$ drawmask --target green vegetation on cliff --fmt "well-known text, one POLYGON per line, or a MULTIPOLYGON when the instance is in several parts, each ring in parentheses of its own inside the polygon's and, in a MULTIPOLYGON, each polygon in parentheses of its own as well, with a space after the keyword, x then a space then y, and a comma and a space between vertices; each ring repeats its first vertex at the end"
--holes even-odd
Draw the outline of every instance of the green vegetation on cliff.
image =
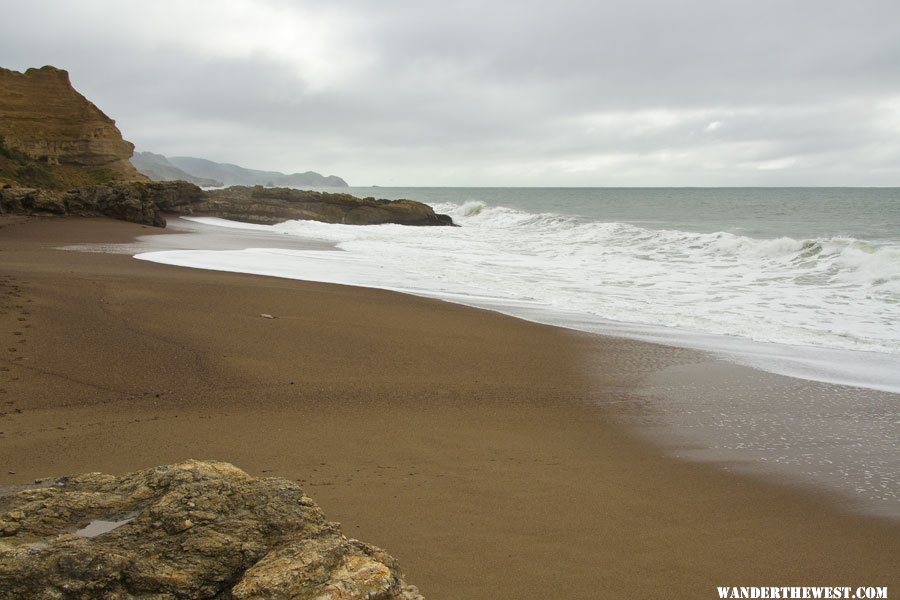
POLYGON ((16 185, 26 187, 59 190, 109 183, 121 178, 116 172, 102 167, 86 168, 69 165, 53 165, 43 161, 33 159, 22 152, 6 145, 4 138, 0 135, 0 185, 16 185))

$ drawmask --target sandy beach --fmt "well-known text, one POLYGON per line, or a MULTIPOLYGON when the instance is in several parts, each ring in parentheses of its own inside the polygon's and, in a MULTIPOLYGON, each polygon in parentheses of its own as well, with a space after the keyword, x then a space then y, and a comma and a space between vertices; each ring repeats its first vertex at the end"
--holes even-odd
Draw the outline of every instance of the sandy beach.
POLYGON ((0 486, 28 483, 36 478, 91 471, 118 473, 191 458, 225 460, 257 476, 271 475, 297 480, 346 533, 387 549, 427 598, 715 598, 715 586, 762 585, 879 586, 900 591, 900 523, 849 513, 835 498, 722 471, 715 466, 679 461, 620 426, 620 416, 643 410, 635 388, 653 373, 698 360, 696 353, 632 341, 601 337, 530 323, 486 311, 384 291, 172 267, 134 260, 128 255, 63 251, 56 247, 79 243, 126 243, 155 229, 105 219, 1 219, 0 246, 0 486))

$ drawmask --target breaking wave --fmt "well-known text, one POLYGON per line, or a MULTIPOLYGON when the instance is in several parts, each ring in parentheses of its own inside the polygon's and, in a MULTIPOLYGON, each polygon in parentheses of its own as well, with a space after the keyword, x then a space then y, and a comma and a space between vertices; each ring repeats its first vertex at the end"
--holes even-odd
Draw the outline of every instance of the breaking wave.
POLYGON ((414 277, 417 287, 436 292, 468 294, 543 303, 552 308, 576 311, 615 321, 680 328, 698 332, 739 336, 760 341, 893 353, 900 351, 900 246, 845 237, 759 239, 726 232, 705 233, 647 228, 625 223, 599 221, 552 213, 534 213, 475 201, 435 204, 436 211, 450 214, 462 228, 423 229, 389 225, 364 228, 299 221, 286 222, 273 227, 280 232, 329 240, 356 256, 370 259, 385 276, 385 287, 402 288, 405 277, 414 277))

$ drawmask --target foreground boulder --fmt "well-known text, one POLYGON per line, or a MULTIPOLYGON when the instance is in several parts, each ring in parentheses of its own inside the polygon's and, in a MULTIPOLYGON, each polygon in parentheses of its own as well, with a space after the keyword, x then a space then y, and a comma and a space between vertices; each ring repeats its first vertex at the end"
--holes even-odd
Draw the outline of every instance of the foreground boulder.
POLYGON ((118 477, 96 473, 40 482, 40 486, 22 490, 0 499, 0 598, 220 598, 422 600, 416 588, 406 585, 395 561, 380 549, 342 536, 338 524, 327 521, 318 507, 294 482, 275 478, 255 479, 228 463, 189 461, 180 464, 153 468, 118 477))

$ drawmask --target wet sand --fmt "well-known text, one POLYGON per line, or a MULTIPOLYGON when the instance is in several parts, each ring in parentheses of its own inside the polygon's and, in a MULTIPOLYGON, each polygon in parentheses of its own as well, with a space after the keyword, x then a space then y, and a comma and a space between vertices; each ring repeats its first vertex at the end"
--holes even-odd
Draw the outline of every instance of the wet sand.
POLYGON ((133 260, 129 256, 54 250, 75 243, 125 243, 154 230, 107 220, 0 220, 0 485, 24 483, 40 477, 88 471, 120 472, 191 458, 226 459, 253 474, 294 478, 348 534, 383 547, 400 560, 409 578, 428 598, 598 598, 620 595, 654 598, 714 598, 716 585, 886 585, 899 590, 900 524, 848 513, 836 498, 727 473, 709 465, 677 461, 618 426, 619 416, 643 410, 636 389, 649 375, 700 360, 694 353, 642 343, 580 334, 447 303, 381 291, 171 267, 133 260))

